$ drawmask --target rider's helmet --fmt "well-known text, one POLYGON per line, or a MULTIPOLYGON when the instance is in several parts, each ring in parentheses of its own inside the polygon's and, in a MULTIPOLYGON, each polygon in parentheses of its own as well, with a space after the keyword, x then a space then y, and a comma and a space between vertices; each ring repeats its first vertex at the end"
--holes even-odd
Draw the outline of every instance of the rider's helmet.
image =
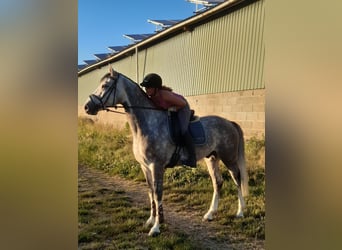
POLYGON ((144 77, 143 81, 140 85, 144 87, 159 88, 161 88, 162 84, 162 79, 159 75, 154 73, 150 73, 144 77))

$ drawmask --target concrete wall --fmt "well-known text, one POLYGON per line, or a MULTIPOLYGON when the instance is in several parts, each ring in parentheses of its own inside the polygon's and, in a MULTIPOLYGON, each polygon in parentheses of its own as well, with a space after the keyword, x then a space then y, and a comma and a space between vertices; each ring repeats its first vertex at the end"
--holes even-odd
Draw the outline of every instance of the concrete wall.
POLYGON ((216 115, 221 116, 229 120, 237 122, 242 128, 246 138, 250 138, 252 136, 262 137, 265 133, 265 92, 264 88, 259 90, 254 90, 231 92, 216 94, 193 96, 187 98, 191 106, 195 111, 198 116, 211 115, 216 115))
MULTIPOLYGON (((221 116, 229 120, 237 122, 242 128, 246 139, 247 139, 253 136, 260 138, 265 134, 265 89, 260 89, 258 90, 251 90, 214 94, 191 96, 187 97, 191 108, 195 110, 195 114, 199 116, 212 115, 216 115, 221 116)), ((78 112, 79 116, 90 118, 96 122, 111 124, 119 128, 126 126, 126 115, 103 111, 99 112, 97 116, 90 116, 85 113, 82 106, 79 106, 78 112)), ((117 111, 122 111, 121 109, 117 111)))

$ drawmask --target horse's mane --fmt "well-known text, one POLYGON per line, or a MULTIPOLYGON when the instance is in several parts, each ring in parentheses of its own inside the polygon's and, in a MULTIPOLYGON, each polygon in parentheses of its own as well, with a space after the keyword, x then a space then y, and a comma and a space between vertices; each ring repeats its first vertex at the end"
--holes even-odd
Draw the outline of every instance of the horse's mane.
MULTIPOLYGON (((156 106, 149 97, 146 93, 140 86, 140 85, 133 80, 128 77, 125 75, 121 73, 118 72, 116 72, 127 80, 129 81, 137 87, 137 88, 142 94, 151 104, 152 106, 156 107, 156 106)), ((110 74, 109 72, 108 74, 105 74, 108 75, 109 74, 110 75, 110 74)), ((104 76, 104 77, 105 78, 107 76, 104 76)))
MULTIPOLYGON (((121 76, 137 87, 138 91, 140 91, 142 95, 146 98, 153 107, 157 108, 157 107, 146 93, 140 86, 140 85, 133 80, 128 77, 125 75, 119 72, 116 71, 114 72, 118 74, 118 76, 121 76)), ((100 82, 101 82, 105 79, 111 77, 111 73, 107 73, 101 78, 100 82)), ((170 88, 165 86, 165 89, 168 90, 173 90, 170 88)), ((163 87, 164 89, 164 86, 163 87)))
POLYGON ((110 76, 112 75, 110 73, 106 73, 100 80, 101 83, 104 79, 111 77, 110 76))

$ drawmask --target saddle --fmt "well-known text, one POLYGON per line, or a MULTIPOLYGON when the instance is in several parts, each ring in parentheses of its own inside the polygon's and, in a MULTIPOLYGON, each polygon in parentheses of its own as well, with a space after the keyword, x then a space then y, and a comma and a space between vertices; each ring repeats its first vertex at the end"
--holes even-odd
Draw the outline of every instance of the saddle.
MULTIPOLYGON (((201 122, 199 118, 200 117, 198 117, 194 115, 194 110, 191 110, 191 113, 189 125, 188 129, 192 137, 193 141, 195 145, 202 145, 206 143, 206 136, 201 122)), ((177 116, 177 112, 170 112, 169 110, 168 115, 168 125, 170 138, 172 142, 176 145, 180 146, 184 146, 184 143, 182 139, 180 127, 177 116)))
MULTIPOLYGON (((184 144, 181 133, 180 127, 177 116, 177 112, 172 112, 168 111, 168 126, 170 139, 172 143, 176 145, 176 148, 172 156, 170 161, 166 167, 171 167, 176 166, 180 158, 180 152, 184 144)), ((194 110, 191 110, 190 120, 188 129, 192 137, 194 145, 203 145, 207 143, 206 135, 202 124, 199 118, 194 115, 194 110)))

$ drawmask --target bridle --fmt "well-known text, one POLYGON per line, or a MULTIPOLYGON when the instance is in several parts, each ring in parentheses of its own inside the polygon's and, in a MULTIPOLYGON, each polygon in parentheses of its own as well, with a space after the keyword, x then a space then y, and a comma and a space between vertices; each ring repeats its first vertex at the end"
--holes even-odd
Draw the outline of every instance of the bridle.
POLYGON ((128 106, 127 104, 123 104, 122 106, 115 105, 116 95, 117 82, 119 75, 119 73, 115 72, 114 76, 111 75, 107 77, 113 80, 110 82, 112 82, 107 92, 104 96, 100 97, 92 93, 89 97, 91 101, 95 107, 101 107, 99 108, 108 112, 112 112, 121 114, 125 114, 128 110, 129 109, 145 109, 161 111, 165 111, 165 110, 158 108, 153 107, 133 106, 128 106), (112 105, 110 105, 110 107, 114 107, 116 109, 120 108, 124 108, 126 112, 121 112, 110 109, 104 105, 106 104, 109 99, 112 94, 113 94, 113 98, 112 105), (96 104, 99 102, 100 106, 96 104))
POLYGON ((109 109, 105 107, 105 103, 107 103, 107 102, 112 94, 113 94, 113 99, 112 104, 111 106, 115 107, 116 88, 116 83, 118 78, 118 74, 116 74, 113 76, 111 75, 107 77, 112 80, 111 83, 111 84, 107 92, 104 96, 100 97, 94 94, 89 95, 89 97, 92 103, 96 108, 104 110, 105 110, 109 109), (101 105, 98 105, 99 104, 101 105))

